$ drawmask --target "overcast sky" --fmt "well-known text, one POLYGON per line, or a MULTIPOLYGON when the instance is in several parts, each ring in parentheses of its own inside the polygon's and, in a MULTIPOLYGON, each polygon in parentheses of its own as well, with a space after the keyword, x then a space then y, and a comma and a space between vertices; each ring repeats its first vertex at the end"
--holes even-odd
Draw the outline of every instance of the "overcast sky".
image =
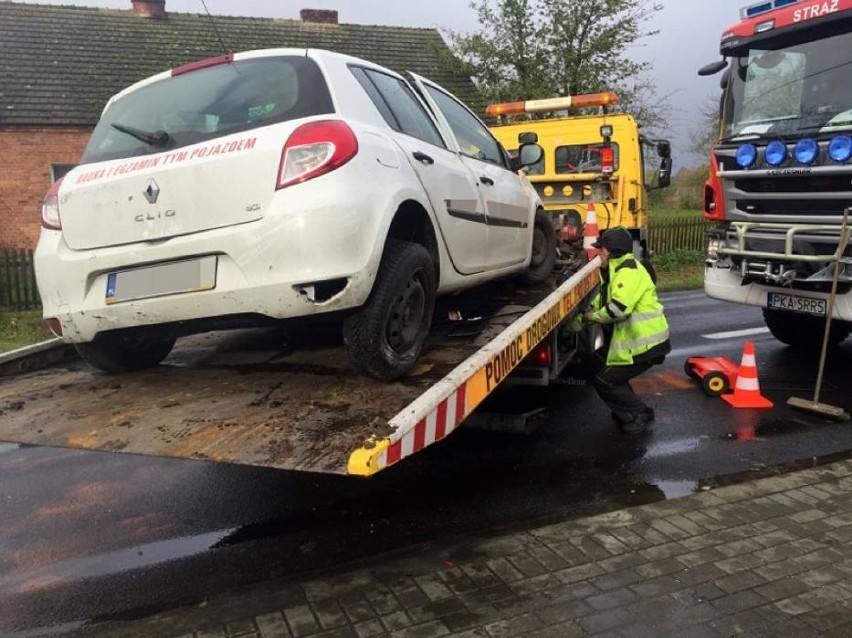
MULTIPOLYGON (((753 3, 757 0, 659 0, 664 8, 655 17, 652 27, 660 31, 659 35, 643 40, 634 51, 636 58, 653 62, 653 75, 661 96, 671 95, 674 102, 673 120, 666 134, 674 144, 675 170, 704 163, 704 159, 686 152, 690 129, 695 128, 699 105, 707 101, 707 95, 719 95, 718 76, 702 79, 695 74, 699 67, 719 58, 719 41, 722 30, 737 21, 740 7, 753 3)), ((474 10, 470 8, 468 0, 431 0, 424 2, 404 0, 205 0, 210 13, 218 14, 298 19, 300 8, 333 9, 339 11, 339 21, 348 23, 432 27, 466 33, 477 30, 478 24, 474 10)), ((132 0, 42 0, 41 4, 68 4, 130 9, 132 0)), ((204 13, 203 0, 166 0, 166 11, 204 13)))

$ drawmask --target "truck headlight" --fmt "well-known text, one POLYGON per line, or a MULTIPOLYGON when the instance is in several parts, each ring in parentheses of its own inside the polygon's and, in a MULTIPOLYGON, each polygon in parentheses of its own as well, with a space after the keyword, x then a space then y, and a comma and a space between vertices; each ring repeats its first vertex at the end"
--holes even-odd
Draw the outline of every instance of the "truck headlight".
POLYGON ((724 239, 716 238, 718 237, 709 236, 706 241, 705 250, 706 257, 715 259, 718 255, 719 248, 724 247, 725 243, 724 239))

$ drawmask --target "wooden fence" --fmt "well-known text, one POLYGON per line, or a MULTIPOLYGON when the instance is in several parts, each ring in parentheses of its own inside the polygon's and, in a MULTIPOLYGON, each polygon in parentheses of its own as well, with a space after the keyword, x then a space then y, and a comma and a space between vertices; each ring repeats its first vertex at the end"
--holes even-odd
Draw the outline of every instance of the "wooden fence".
POLYGON ((33 252, 30 250, 12 248, 0 250, 0 308, 15 311, 37 309, 41 307, 41 300, 37 289, 33 265, 33 252))
MULTIPOLYGON (((28 250, 11 248, 0 250, 0 309, 21 311, 41 308, 41 302, 36 285, 33 267, 33 252, 28 250)), ((653 216, 650 217, 648 233, 651 254, 662 255, 677 249, 703 251, 705 233, 713 224, 703 220, 699 215, 679 217, 663 217, 655 220, 653 216)))
POLYGON ((706 233, 714 226, 714 222, 705 221, 699 214, 679 217, 663 217, 656 220, 653 215, 649 216, 648 231, 649 248, 652 255, 662 255, 677 250, 704 251, 706 233))

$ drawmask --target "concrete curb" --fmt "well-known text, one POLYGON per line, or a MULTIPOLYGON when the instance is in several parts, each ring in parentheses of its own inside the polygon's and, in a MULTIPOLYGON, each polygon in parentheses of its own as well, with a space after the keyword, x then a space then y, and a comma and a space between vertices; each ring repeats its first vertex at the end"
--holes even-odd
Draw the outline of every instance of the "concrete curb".
POLYGON ((35 344, 0 354, 0 377, 13 375, 44 368, 62 362, 76 360, 78 356, 73 346, 62 342, 58 337, 35 344))

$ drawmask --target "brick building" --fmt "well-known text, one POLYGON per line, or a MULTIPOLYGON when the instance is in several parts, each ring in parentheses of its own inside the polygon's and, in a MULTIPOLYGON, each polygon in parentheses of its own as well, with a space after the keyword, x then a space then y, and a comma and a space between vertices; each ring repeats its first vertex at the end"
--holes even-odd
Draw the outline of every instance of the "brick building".
POLYGON ((128 10, 113 10, 83 7, 29 4, 0 0, 0 205, 0 248, 34 248, 40 229, 40 202, 51 182, 75 165, 108 97, 137 80, 175 66, 232 51, 289 46, 323 48, 362 57, 399 71, 409 70, 432 78, 470 103, 479 106, 472 80, 453 71, 450 51, 436 29, 340 24, 336 10, 301 10, 300 20, 279 20, 166 12, 165 0, 128 0, 128 10))

